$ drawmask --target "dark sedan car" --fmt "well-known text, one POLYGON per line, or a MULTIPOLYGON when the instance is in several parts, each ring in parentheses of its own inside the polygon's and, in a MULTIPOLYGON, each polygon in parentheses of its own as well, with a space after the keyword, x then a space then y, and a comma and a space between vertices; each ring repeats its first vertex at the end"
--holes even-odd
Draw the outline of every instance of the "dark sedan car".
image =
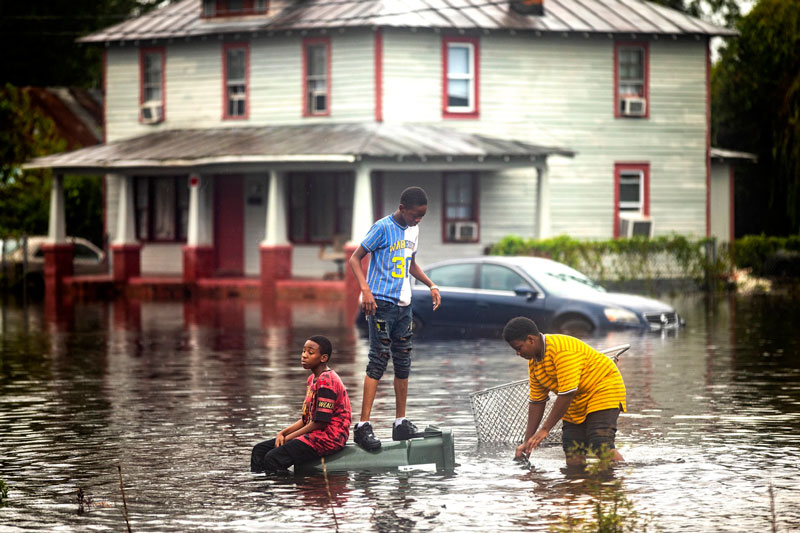
POLYGON ((563 264, 546 259, 529 257, 486 256, 472 259, 449 260, 425 266, 424 271, 440 289, 442 300, 441 308, 433 312, 428 288, 418 282, 415 286, 412 300, 415 332, 452 330, 484 335, 498 335, 508 320, 516 316, 526 316, 534 320, 543 332, 564 333, 576 336, 586 336, 598 331, 627 329, 656 330, 679 328, 683 321, 672 307, 657 300, 635 295, 608 292, 581 273, 563 264))

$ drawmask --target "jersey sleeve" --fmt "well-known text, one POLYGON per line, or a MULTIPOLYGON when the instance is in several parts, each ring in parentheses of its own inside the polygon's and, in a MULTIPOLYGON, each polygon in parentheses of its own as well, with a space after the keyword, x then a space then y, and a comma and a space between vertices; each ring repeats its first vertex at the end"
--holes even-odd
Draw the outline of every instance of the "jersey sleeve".
POLYGON ((337 395, 335 389, 335 385, 332 380, 326 379, 320 382, 315 399, 314 398, 315 406, 314 413, 312 421, 317 422, 322 422, 327 423, 331 421, 335 406, 337 395))
POLYGON ((386 243, 386 232, 381 224, 374 223, 361 243, 361 246, 368 252, 372 252, 380 248, 385 247, 386 243))

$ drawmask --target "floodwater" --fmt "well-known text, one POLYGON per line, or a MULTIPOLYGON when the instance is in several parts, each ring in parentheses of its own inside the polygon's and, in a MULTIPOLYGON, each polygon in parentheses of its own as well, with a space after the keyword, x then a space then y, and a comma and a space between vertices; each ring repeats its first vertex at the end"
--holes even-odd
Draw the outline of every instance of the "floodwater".
MULTIPOLYGON (((565 471, 559 444, 535 450, 528 469, 512 460, 514 446, 478 444, 468 393, 526 377, 526 364, 500 341, 489 339, 416 339, 407 413, 420 426, 431 423, 454 429, 457 466, 455 472, 358 472, 328 476, 329 493, 323 476, 269 478, 249 473, 250 447, 298 419, 307 374, 300 365, 301 346, 309 334, 328 334, 336 349, 330 365, 341 375, 357 413, 368 345, 354 330, 340 305, 299 303, 275 308, 251 302, 137 303, 87 303, 61 310, 4 305, 0 317, 0 475, 10 490, 0 509, 0 531, 124 531, 126 506, 132 531, 298 531, 321 528, 345 531, 548 531, 565 516, 580 517, 592 512, 593 494, 581 476, 565 471), (85 497, 81 512, 77 496, 79 488, 85 497)), ((779 297, 706 297, 664 296, 686 317, 687 328, 673 334, 614 334, 589 340, 598 348, 631 343, 618 363, 627 385, 629 411, 620 417, 617 443, 627 462, 614 472, 614 481, 651 531, 788 531, 800 528, 800 344, 796 335, 800 317, 800 303, 779 297)), ((379 437, 389 437, 394 403, 390 371, 381 385, 372 418, 379 437)))

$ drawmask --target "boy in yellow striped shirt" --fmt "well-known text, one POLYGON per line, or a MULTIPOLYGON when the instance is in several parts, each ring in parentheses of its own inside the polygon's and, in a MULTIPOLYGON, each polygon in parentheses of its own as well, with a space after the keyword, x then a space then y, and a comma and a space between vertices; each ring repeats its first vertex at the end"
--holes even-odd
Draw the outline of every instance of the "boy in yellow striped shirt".
POLYGON ((543 335, 533 321, 525 317, 516 317, 506 324, 503 334, 504 338, 519 356, 529 361, 529 385, 530 391, 527 427, 524 441, 516 450, 516 458, 527 457, 547 436, 559 419, 563 419, 562 444, 568 465, 584 464, 587 450, 597 451, 604 445, 613 452, 613 461, 624 461, 615 446, 615 436, 618 415, 626 409, 626 392, 622 377, 613 361, 578 339, 564 335, 543 335), (551 391, 558 396, 547 418, 540 424, 551 391))

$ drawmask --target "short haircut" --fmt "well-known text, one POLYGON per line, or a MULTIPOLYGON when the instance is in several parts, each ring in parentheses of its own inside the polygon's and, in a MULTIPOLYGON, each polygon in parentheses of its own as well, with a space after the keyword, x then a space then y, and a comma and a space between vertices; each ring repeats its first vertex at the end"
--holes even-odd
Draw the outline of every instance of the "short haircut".
POLYGON ((325 354, 329 355, 329 361, 332 354, 332 344, 330 340, 326 337, 321 335, 315 335, 308 338, 308 340, 318 343, 321 355, 325 354))
POLYGON ((424 190, 419 187, 413 186, 407 188, 401 193, 400 204, 407 208, 411 208, 428 205, 428 199, 424 190))
POLYGON ((534 321, 526 317, 520 317, 511 318, 505 326, 503 332, 503 337, 505 341, 509 343, 513 341, 524 340, 530 335, 538 336, 540 332, 534 321))

